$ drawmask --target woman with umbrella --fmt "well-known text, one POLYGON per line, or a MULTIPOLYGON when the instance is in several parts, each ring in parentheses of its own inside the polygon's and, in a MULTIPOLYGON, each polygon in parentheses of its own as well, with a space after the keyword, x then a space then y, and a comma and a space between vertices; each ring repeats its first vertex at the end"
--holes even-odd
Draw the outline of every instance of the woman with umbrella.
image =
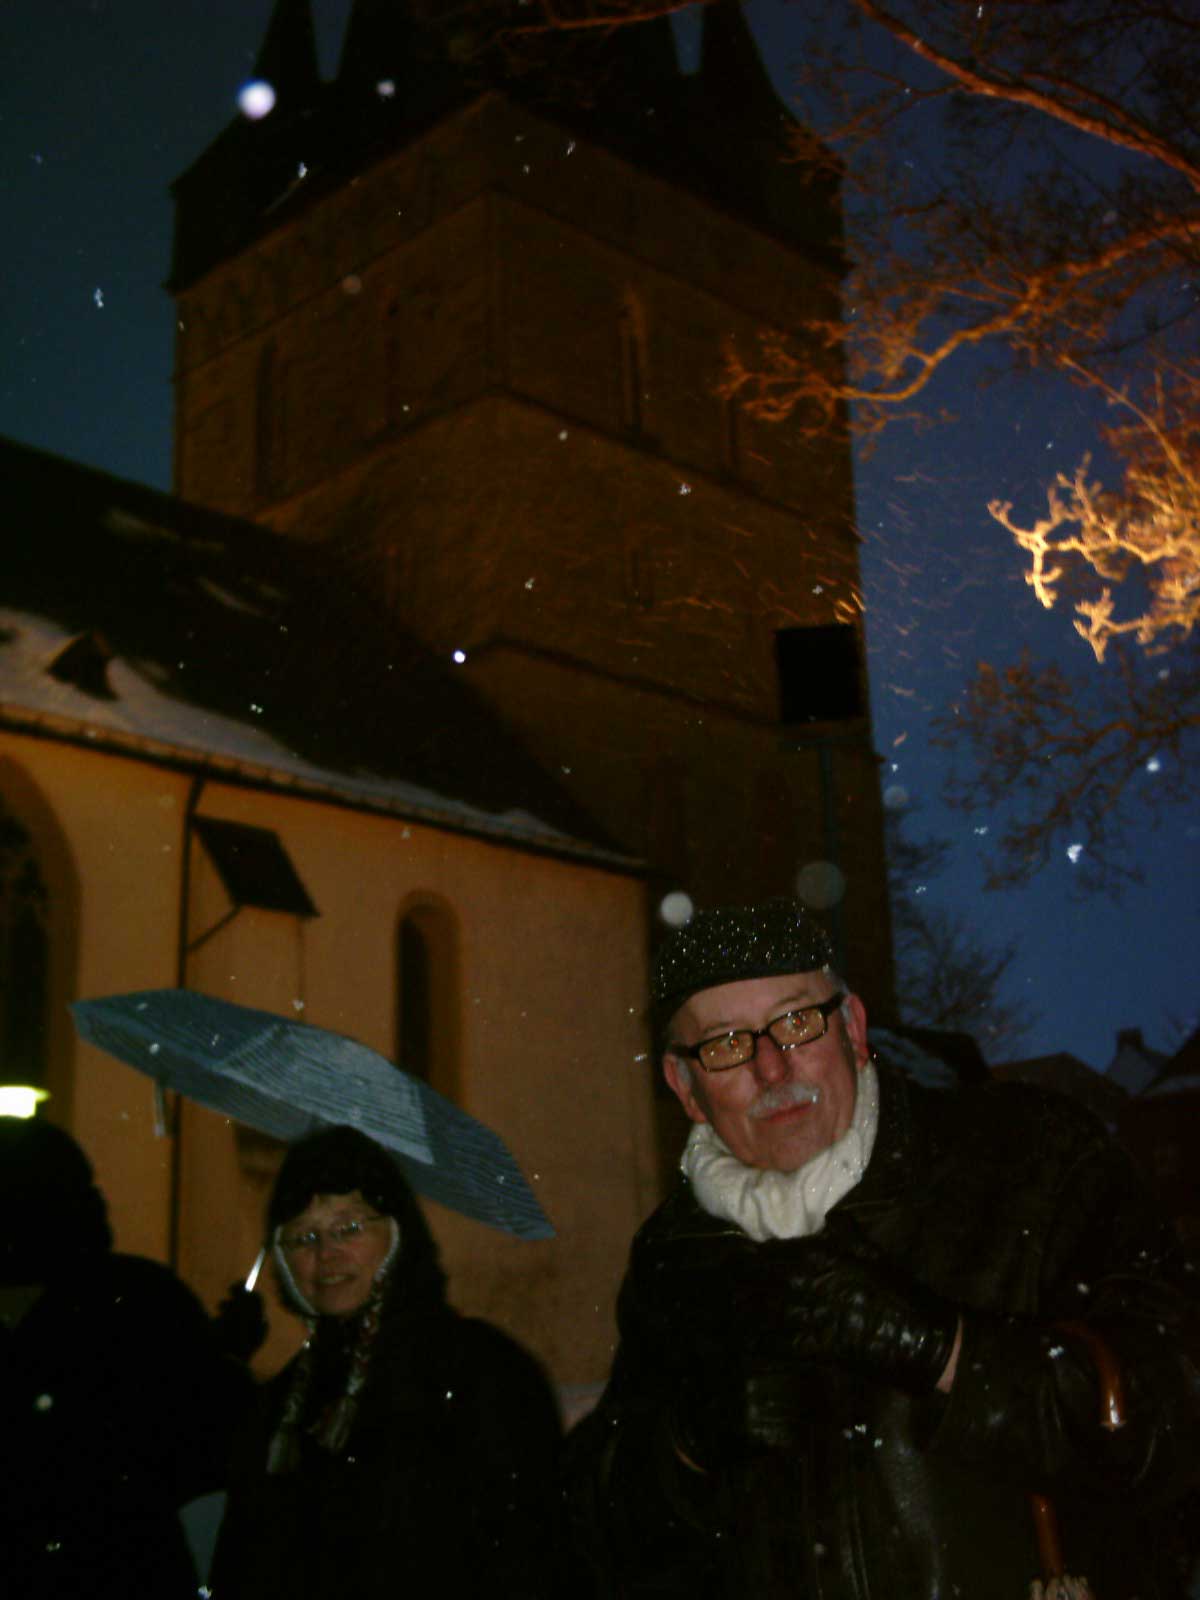
POLYGON ((490 1324, 458 1315, 448 1304, 436 1246, 411 1191, 390 1153, 354 1128, 324 1130, 290 1147, 268 1204, 268 1237, 285 1303, 309 1323, 309 1339, 292 1363, 266 1386, 233 1454, 228 1504, 209 1581, 214 1600, 253 1600, 278 1591, 293 1600, 372 1600, 402 1592, 537 1597, 557 1594, 559 1421, 553 1396, 539 1367, 526 1352, 490 1324))

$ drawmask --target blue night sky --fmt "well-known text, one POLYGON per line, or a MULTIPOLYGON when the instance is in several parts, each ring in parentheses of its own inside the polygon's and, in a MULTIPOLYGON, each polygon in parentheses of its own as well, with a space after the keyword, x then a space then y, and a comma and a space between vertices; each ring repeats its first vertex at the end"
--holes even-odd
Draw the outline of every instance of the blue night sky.
MULTIPOLYGON (((1200 813, 1181 807, 1128 843, 1145 879, 1119 902, 1075 898, 1076 871, 1063 852, 1027 889, 986 894, 982 886, 989 819, 948 812, 939 798, 946 757, 929 744, 929 721, 965 687, 980 657, 1002 668, 1028 647, 1036 657, 1053 657, 1083 681, 1097 669, 1065 612, 1044 613, 1025 584, 1019 554, 985 509, 997 494, 1033 515, 1054 469, 1073 467, 1091 443, 1091 419, 1072 392, 1030 377, 980 387, 977 372, 958 369, 930 402, 955 412, 957 421, 923 435, 894 431, 859 469, 859 505, 876 746, 885 759, 884 784, 918 807, 917 832, 941 833, 955 844, 951 866, 923 890, 933 902, 970 913, 988 938, 1021 942, 1009 996, 1038 1014, 1024 1053, 1065 1050, 1102 1069, 1112 1057, 1116 1029, 1139 1025, 1151 1046, 1172 1049, 1198 1023, 1200 813)), ((0 119, 0 179, 7 238, 5 292, 0 305, 0 434, 143 483, 170 487, 172 307, 161 287, 169 262, 171 217, 168 186, 236 112, 235 94, 249 73, 273 6, 271 0, 6 0, 0 8, 0 56, 10 67, 0 119)), ((748 12, 782 94, 801 49, 802 8, 782 0, 752 0, 748 12)), ((324 70, 333 73, 350 0, 312 0, 324 70)))

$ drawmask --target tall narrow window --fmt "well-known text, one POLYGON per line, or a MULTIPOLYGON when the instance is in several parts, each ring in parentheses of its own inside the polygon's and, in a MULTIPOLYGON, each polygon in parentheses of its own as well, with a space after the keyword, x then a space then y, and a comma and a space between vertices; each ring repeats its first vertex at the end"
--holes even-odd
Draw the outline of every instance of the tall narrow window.
POLYGON ((740 471, 741 462, 743 422, 740 400, 734 395, 725 400, 725 424, 727 465, 732 472, 740 471))
POLYGON ((270 497, 279 491, 283 478, 284 434, 284 389, 282 364, 273 343, 267 342, 260 353, 257 373, 255 427, 255 487, 259 497, 270 497))
POLYGON ((777 630, 775 637, 781 720, 785 725, 819 722, 840 722, 866 716, 856 631, 850 624, 835 623, 805 627, 796 626, 777 630))
POLYGON ((408 400, 399 300, 390 297, 384 308, 377 341, 381 364, 380 377, 383 426, 406 425, 412 421, 411 405, 408 400))
POLYGON ((400 1064, 408 1071, 428 1081, 431 1075, 434 1031, 433 1004, 433 957, 428 936, 417 914, 411 914, 402 920, 400 927, 399 973, 400 983, 400 1030, 399 1050, 400 1064))
POLYGON ((643 434, 646 430, 647 371, 645 321, 643 308, 636 297, 628 294, 619 313, 618 327, 621 368, 622 398, 622 421, 625 428, 632 433, 643 434))
POLYGON ((47 890, 27 835, 15 820, 0 808, 0 1042, 5 1080, 43 1087, 46 1076, 48 979, 47 890))
POLYGON ((397 931, 397 999, 396 1056, 399 1066, 423 1079, 448 1098, 456 1098, 458 1086, 459 994, 457 940, 454 918, 448 907, 436 902, 422 901, 412 904, 400 918, 397 931))

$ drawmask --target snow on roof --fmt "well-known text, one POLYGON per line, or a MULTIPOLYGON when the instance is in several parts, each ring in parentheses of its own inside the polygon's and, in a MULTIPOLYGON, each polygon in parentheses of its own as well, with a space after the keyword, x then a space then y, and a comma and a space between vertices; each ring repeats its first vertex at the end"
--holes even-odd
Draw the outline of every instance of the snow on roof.
POLYGON ((931 1088, 949 1088, 958 1086, 959 1076, 947 1062, 929 1052, 913 1041, 885 1028, 872 1027, 870 1031, 871 1043, 885 1060, 903 1070, 918 1083, 931 1088))
MULTIPOLYGON (((285 747, 267 730, 179 699, 155 686, 152 666, 141 671, 118 657, 109 662, 106 675, 115 697, 102 699, 52 675, 48 669, 74 635, 44 617, 0 607, 0 723, 150 759, 213 767, 266 786, 337 799, 348 804, 634 870, 630 859, 583 842, 517 808, 496 814, 401 779, 341 772, 311 763, 285 747)), ((262 710, 249 701, 245 710, 250 718, 262 710)))
POLYGON ((1165 1078, 1145 1091, 1140 1098, 1144 1099, 1195 1092, 1200 1089, 1200 1075, 1190 1074, 1165 1078))

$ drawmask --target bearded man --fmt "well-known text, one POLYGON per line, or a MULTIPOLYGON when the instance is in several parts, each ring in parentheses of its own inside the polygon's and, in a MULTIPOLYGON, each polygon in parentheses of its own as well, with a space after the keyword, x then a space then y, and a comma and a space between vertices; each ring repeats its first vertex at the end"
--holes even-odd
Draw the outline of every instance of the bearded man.
POLYGON ((1019 1600, 1049 1567, 1088 1577, 1099 1600, 1131 1600, 1174 1592, 1154 1571, 1167 1563, 1164 1514, 1194 1484, 1200 1434, 1196 1282, 1171 1229, 1158 1217, 1129 1161, 1089 1115, 1062 1099, 1015 1083, 931 1091, 871 1060, 864 1007, 833 969, 827 935, 795 901, 701 912, 663 942, 652 984, 664 1075, 692 1122, 678 1186, 638 1233, 618 1305, 620 1344, 605 1396, 571 1438, 567 1463, 578 1549, 598 1595, 740 1600, 819 1596, 824 1600, 1019 1600))

